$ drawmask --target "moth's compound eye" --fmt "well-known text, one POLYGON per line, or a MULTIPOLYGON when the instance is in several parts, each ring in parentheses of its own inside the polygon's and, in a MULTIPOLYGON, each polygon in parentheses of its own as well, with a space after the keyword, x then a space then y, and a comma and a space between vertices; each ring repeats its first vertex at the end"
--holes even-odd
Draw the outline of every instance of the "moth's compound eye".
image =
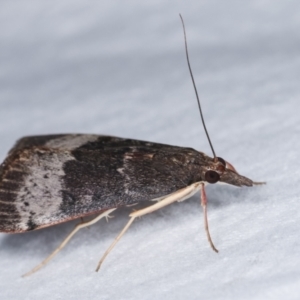
POLYGON ((217 172, 210 170, 206 172, 205 175, 205 179, 207 182, 212 184, 217 182, 218 180, 219 182, 220 176, 217 172))
POLYGON ((224 165, 225 168, 226 166, 226 162, 223 158, 219 157, 217 157, 217 160, 224 165))

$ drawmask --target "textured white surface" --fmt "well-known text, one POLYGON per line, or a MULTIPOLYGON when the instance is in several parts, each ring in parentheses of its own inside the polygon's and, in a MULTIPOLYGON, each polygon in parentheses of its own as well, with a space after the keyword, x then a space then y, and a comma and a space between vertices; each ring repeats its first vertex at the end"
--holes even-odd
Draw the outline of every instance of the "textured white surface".
POLYGON ((78 233, 66 248, 45 268, 31 277, 24 279, 19 277, 38 263, 57 246, 75 224, 69 223, 26 234, 10 235, 0 234, 0 283, 1 299, 247 299, 300 299, 300 241, 299 162, 298 155, 300 127, 299 109, 300 105, 300 1, 295 1, 151 1, 146 4, 140 1, 107 2, 101 1, 8 1, 1 1, 0 20, 0 155, 2 160, 15 140, 25 135, 53 133, 85 133, 115 135, 196 148, 212 155, 201 127, 194 94, 185 59, 182 30, 178 13, 182 13, 186 23, 191 60, 207 123, 217 154, 234 164, 240 173, 257 181, 264 180, 268 182, 267 186, 239 189, 227 186, 211 186, 207 188, 211 233, 220 253, 216 254, 210 249, 205 236, 198 194, 185 202, 175 204, 136 221, 104 263, 99 274, 94 272, 98 260, 127 220, 128 210, 114 213, 116 217, 107 223, 103 220, 90 228, 78 233))

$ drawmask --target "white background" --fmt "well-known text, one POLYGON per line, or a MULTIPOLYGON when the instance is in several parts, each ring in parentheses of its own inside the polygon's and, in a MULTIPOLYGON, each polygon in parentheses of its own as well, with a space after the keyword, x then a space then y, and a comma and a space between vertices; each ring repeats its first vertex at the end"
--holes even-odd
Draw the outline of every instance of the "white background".
POLYGON ((31 233, 11 235, 0 234, 0 299, 251 299, 300 299, 300 243, 299 238, 300 196, 299 173, 300 119, 300 1, 215 1, 148 1, 81 1, 0 1, 0 155, 1 161, 17 139, 26 135, 54 133, 92 133, 114 135, 195 148, 211 155, 200 121, 195 98, 185 59, 182 29, 178 13, 182 13, 186 24, 191 61, 209 131, 217 154, 234 164, 240 173, 257 181, 268 181, 266 186, 243 188, 216 185, 207 187, 211 233, 220 253, 216 254, 209 248, 203 228, 202 213, 198 195, 182 203, 177 203, 136 221, 104 263, 100 273, 94 272, 98 260, 126 222, 128 211, 118 211, 108 224, 103 220, 89 229, 80 231, 70 243, 51 263, 34 275, 25 279, 21 277, 55 248, 76 223, 67 223, 31 233))

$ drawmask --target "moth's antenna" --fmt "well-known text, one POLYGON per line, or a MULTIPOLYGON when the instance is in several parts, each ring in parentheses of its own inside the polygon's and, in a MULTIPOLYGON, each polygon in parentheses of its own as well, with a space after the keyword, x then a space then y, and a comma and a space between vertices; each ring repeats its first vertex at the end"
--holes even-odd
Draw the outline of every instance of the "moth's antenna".
POLYGON ((184 34, 185 46, 187 62, 188 64, 189 70, 193 84, 197 100, 200 114, 203 126, 210 145, 211 149, 213 153, 214 158, 216 159, 216 155, 210 139, 207 129, 205 124, 203 115, 197 90, 194 79, 190 64, 189 59, 187 44, 186 34, 184 22, 182 17, 180 13, 179 15, 182 23, 184 34))

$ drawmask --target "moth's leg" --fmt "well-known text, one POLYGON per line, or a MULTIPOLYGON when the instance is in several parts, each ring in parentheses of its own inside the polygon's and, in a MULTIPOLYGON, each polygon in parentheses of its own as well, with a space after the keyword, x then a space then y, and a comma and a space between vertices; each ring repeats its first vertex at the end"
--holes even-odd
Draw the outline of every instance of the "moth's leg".
POLYGON ((94 218, 92 220, 77 224, 70 234, 66 237, 63 241, 49 256, 38 265, 30 271, 22 276, 25 277, 30 275, 37 271, 49 262, 59 251, 63 249, 70 240, 75 234, 78 231, 83 228, 94 224, 104 217, 107 218, 111 212, 115 210, 117 208, 113 208, 113 209, 106 210, 106 211, 94 218))
POLYGON ((177 191, 163 198, 158 202, 153 205, 150 206, 140 210, 136 211, 133 212, 129 215, 130 219, 126 225, 103 255, 98 264, 96 270, 97 271, 99 270, 103 262, 107 256, 121 238, 128 229, 133 222, 135 218, 140 217, 149 213, 153 212, 170 204, 177 201, 182 201, 188 198, 194 194, 198 191, 200 187, 200 183, 196 183, 187 187, 177 191))
POLYGON ((201 184, 201 206, 203 207, 204 219, 204 223, 205 229, 209 243, 211 247, 214 251, 218 253, 218 251, 215 247, 213 243, 210 235, 208 223, 207 210, 207 200, 205 190, 205 186, 202 182, 201 184))
POLYGON ((129 221, 117 237, 116 237, 114 241, 106 251, 99 262, 96 269, 96 272, 98 272, 101 266, 101 265, 106 257, 109 253, 114 247, 124 234, 130 226, 134 220, 135 218, 136 217, 131 217, 129 221))

